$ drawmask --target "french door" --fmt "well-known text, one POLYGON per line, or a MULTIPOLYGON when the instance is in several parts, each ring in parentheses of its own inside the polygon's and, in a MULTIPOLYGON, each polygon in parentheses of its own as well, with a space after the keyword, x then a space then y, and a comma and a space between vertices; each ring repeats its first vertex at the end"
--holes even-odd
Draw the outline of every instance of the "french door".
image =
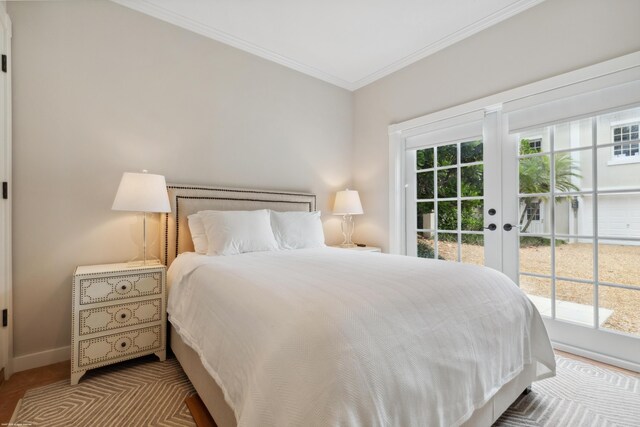
POLYGON ((640 363, 640 152, 639 148, 640 106, 529 129, 511 132, 505 156, 507 166, 516 176, 517 188, 510 188, 503 196, 516 226, 510 233, 505 233, 505 239, 517 239, 517 258, 504 264, 517 265, 517 276, 510 274, 545 317, 551 338, 577 348, 613 356, 636 364, 640 363))
POLYGON ((406 253, 414 256, 486 265, 504 272, 516 282, 539 310, 557 347, 580 352, 588 356, 594 353, 611 357, 613 362, 637 369, 640 361, 640 107, 617 109, 609 113, 522 129, 507 126, 508 116, 499 111, 487 113, 475 126, 458 124, 447 129, 410 136, 405 140, 405 195, 406 253))
POLYGON ((501 194, 493 190, 500 187, 500 150, 497 113, 491 113, 482 119, 441 132, 436 131, 428 135, 417 135, 406 140, 407 151, 405 155, 407 191, 406 216, 405 221, 407 226, 406 253, 414 256, 485 265, 501 270, 501 244, 499 234, 486 232, 497 230, 500 214, 501 194), (486 224, 486 217, 490 218, 491 224, 486 224))

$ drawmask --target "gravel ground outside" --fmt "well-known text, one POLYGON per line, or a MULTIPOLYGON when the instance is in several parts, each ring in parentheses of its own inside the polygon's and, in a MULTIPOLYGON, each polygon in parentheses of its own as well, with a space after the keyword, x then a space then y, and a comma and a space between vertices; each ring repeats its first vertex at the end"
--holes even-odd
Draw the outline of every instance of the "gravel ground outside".
MULTIPOLYGON (((598 249, 599 265, 599 281, 630 285, 638 290, 624 289, 599 285, 599 307, 614 310, 602 327, 640 336, 640 246, 600 244, 598 249)), ((568 243, 556 247, 556 275, 561 277, 593 280, 593 267, 594 249, 592 244, 584 243, 568 243)), ((551 275, 551 247, 540 246, 520 248, 520 271, 551 275)), ((593 306, 594 293, 592 284, 556 280, 556 299, 593 306)), ((520 286, 528 294, 551 298, 551 280, 526 276, 520 276, 520 286)), ((463 244, 461 248, 463 261, 476 264, 484 264, 483 246, 463 244)), ((448 260, 457 260, 457 244, 452 242, 438 242, 439 255, 448 260)))

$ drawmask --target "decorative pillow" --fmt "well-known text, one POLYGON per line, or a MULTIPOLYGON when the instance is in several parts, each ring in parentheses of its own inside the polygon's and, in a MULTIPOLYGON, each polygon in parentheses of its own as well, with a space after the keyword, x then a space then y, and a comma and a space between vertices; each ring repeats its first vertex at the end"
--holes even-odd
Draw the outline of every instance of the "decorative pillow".
POLYGON ((271 226, 276 240, 280 249, 291 249, 314 248, 326 246, 321 219, 321 212, 284 212, 270 211, 271 215, 271 226))
POLYGON ((202 254, 206 254, 208 250, 208 242, 204 226, 202 219, 198 213, 188 216, 188 224, 196 253, 202 254))
POLYGON ((202 211, 198 213, 202 219, 208 242, 208 255, 231 255, 248 252, 277 250, 278 246, 273 234, 270 222, 269 210, 256 210, 254 211, 202 211))

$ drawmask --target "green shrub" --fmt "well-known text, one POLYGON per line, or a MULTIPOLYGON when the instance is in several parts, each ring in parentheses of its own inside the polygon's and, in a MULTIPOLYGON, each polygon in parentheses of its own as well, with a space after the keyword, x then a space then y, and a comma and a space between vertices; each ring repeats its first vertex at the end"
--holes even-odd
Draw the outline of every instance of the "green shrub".
MULTIPOLYGON (((551 239, 542 237, 532 236, 522 236, 521 234, 520 241, 520 247, 535 247, 550 246, 551 242, 551 239)), ((555 239, 556 246, 563 245, 567 243, 565 240, 555 239)))
MULTIPOLYGON (((431 259, 435 258, 435 251, 429 240, 423 239, 419 237, 417 241, 417 256, 423 258, 429 258, 431 259)), ((444 259, 440 254, 437 259, 444 259)))

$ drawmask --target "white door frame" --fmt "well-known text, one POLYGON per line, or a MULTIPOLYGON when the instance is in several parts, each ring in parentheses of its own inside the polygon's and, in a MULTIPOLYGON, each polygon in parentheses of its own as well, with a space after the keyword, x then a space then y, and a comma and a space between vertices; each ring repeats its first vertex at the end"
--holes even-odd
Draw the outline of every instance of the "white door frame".
POLYGON ((12 223, 11 219, 12 207, 11 199, 12 153, 11 64, 11 40, 12 30, 10 18, 3 10, 0 16, 0 30, 3 36, 0 45, 0 53, 7 54, 7 71, 1 80, 0 97, 0 146, 3 161, 0 165, 0 181, 7 182, 9 198, 5 200, 0 198, 0 226, 2 230, 2 238, 0 238, 0 275, 0 309, 6 308, 8 312, 8 326, 3 328, 0 324, 0 368, 4 367, 6 380, 13 373, 13 324, 12 319, 13 315, 12 292, 12 223))
MULTIPOLYGON (((493 112, 497 112, 496 129, 501 129, 502 149, 507 150, 513 149, 513 144, 517 144, 516 138, 509 136, 505 120, 500 120, 502 105, 526 105, 532 102, 529 98, 535 96, 535 103, 556 100, 559 95, 572 96, 571 90, 595 90, 620 83, 626 79, 633 81, 640 79, 640 51, 631 54, 474 101, 401 123, 389 126, 389 253, 406 254, 406 236, 407 224, 405 212, 406 171, 405 156, 407 138, 420 133, 439 122, 451 120, 478 111, 484 111, 488 116, 493 112)), ((550 333, 554 347, 634 370, 640 371, 640 358, 632 355, 640 355, 640 339, 628 336, 574 325, 567 322, 545 318, 545 323, 550 333), (608 354, 590 352, 588 343, 598 339, 599 347, 607 350, 608 354)), ((504 223, 518 225, 517 187, 518 175, 515 156, 497 154, 501 160, 502 205, 500 222, 495 222, 502 237, 502 271, 514 280, 518 280, 518 229, 508 232, 501 230, 504 223)), ((489 223, 485 211, 485 224, 489 223)))

